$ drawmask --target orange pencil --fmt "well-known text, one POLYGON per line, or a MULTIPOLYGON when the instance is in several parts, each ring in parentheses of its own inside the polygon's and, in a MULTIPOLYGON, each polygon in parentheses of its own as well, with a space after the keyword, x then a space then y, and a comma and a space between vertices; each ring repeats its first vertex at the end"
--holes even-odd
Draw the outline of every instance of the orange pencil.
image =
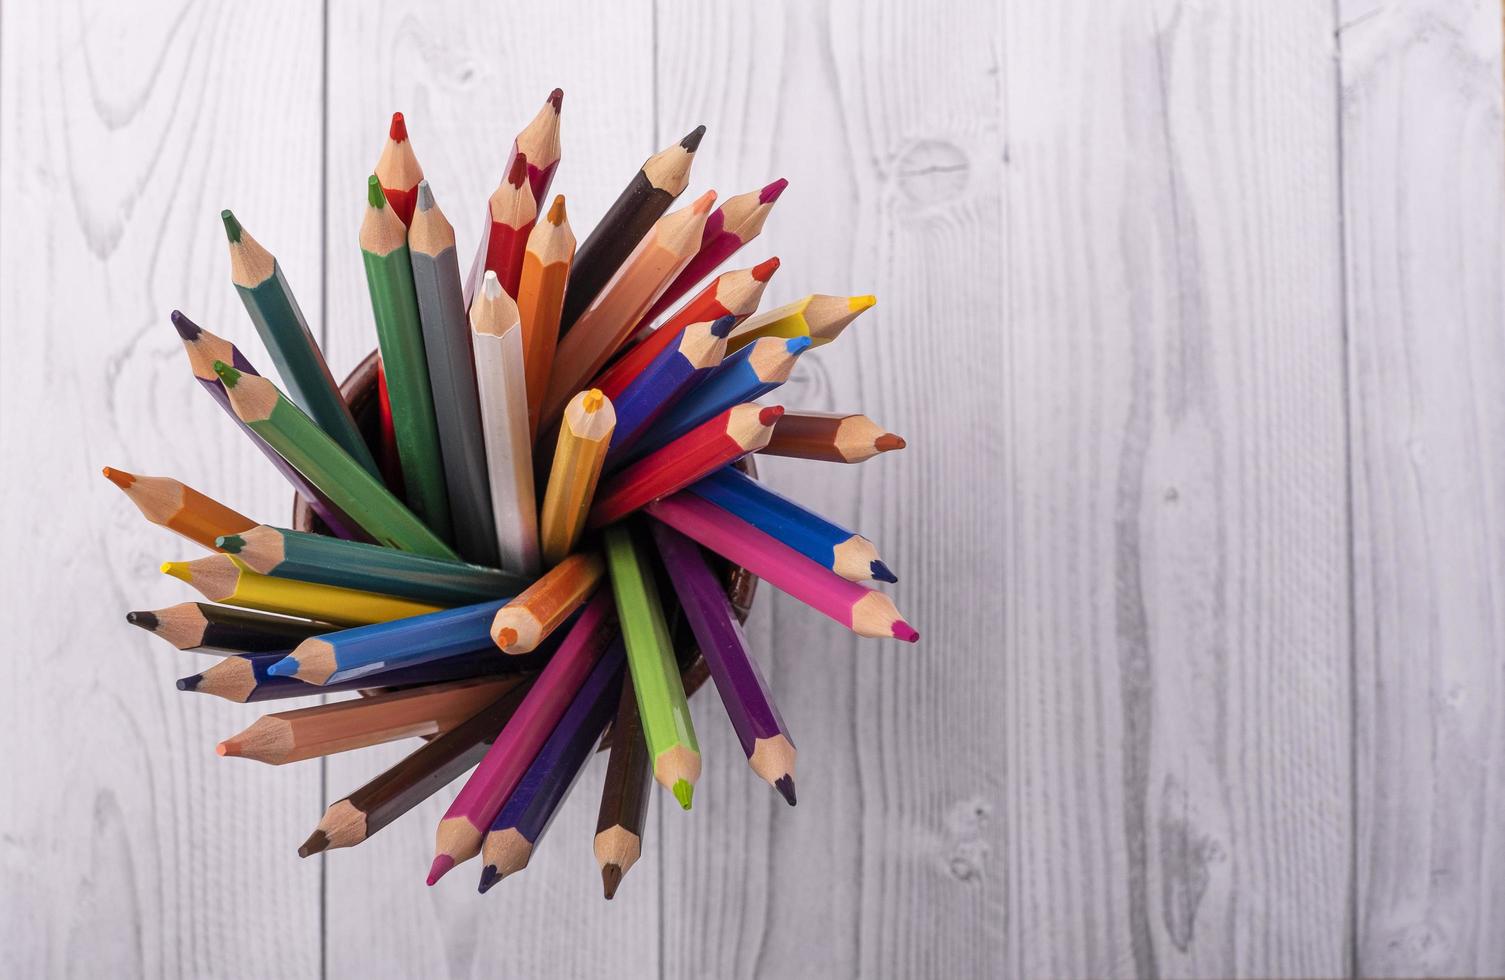
POLYGON ((541 407, 553 364, 563 301, 577 242, 568 222, 564 196, 556 197, 544 219, 535 223, 527 241, 516 298, 521 322, 531 439, 536 439, 541 407))
POLYGON ((214 544, 217 537, 236 534, 258 526, 256 522, 175 479, 163 477, 138 476, 122 470, 104 466, 103 475, 122 490, 148 521, 171 530, 211 550, 220 551, 214 544))
POLYGON ((500 649, 509 654, 524 654, 532 651, 592 595, 601 582, 605 572, 605 566, 600 554, 592 553, 569 556, 497 611, 490 630, 491 637, 500 649))
POLYGON ((394 112, 389 131, 389 136, 374 170, 387 201, 405 226, 411 223, 416 203, 417 185, 425 176, 409 141, 404 117, 401 112, 394 112))

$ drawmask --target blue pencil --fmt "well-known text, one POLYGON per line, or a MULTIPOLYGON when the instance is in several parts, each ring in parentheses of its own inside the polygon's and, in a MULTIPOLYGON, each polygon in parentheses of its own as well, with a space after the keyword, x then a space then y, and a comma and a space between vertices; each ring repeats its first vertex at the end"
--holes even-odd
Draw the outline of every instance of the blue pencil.
POLYGON ((239 703, 322 695, 365 688, 439 683, 516 670, 516 659, 497 656, 493 650, 459 656, 322 686, 310 684, 292 677, 270 675, 269 668, 284 659, 284 652, 230 656, 204 672, 179 679, 176 683, 178 690, 209 694, 239 703))
POLYGON ((787 380, 799 355, 811 345, 810 337, 783 338, 767 337, 753 342, 725 359, 709 376, 660 418, 649 436, 639 440, 630 453, 623 454, 619 465, 659 449, 722 412, 736 405, 752 401, 775 389, 787 380))
POLYGON ((660 417, 699 384, 722 362, 726 345, 725 339, 736 322, 736 316, 724 316, 711 323, 693 323, 683 329, 676 340, 662 350, 620 394, 613 402, 618 418, 606 459, 606 465, 610 467, 614 459, 623 457, 660 417))
POLYGON ((532 853, 617 707, 625 662, 625 649, 621 638, 616 638, 588 675, 550 735, 491 824, 482 846, 484 863, 479 888, 483 894, 499 880, 526 867, 532 853))
POLYGON ((873 579, 885 582, 896 582, 897 578, 880 558, 874 545, 867 539, 813 512, 731 467, 725 467, 689 486, 689 491, 737 517, 846 579, 857 582, 873 579))
POLYGON ((307 683, 322 686, 359 678, 381 671, 410 666, 470 652, 488 650, 498 657, 502 656, 488 633, 495 614, 510 599, 498 599, 443 611, 327 633, 301 643, 269 672, 274 676, 292 677, 307 683))

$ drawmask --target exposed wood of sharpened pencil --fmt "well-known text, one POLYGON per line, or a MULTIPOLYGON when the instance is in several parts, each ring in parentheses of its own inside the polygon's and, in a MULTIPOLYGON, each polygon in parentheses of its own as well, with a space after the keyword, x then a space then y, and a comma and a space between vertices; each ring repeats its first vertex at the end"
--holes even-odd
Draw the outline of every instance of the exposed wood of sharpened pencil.
POLYGON ((389 128, 389 136, 373 171, 392 211, 406 226, 411 224, 414 214, 418 186, 425 176, 410 142, 403 113, 394 111, 389 128))
POLYGON ((435 735, 455 726, 517 684, 521 677, 457 682, 267 714, 242 731, 220 742, 215 751, 222 756, 242 757, 272 765, 281 765, 412 737, 435 735))
POLYGON ((644 737, 630 673, 625 674, 612 730, 612 743, 603 787, 593 850, 601 870, 605 899, 613 898, 623 878, 640 857, 651 785, 653 781, 652 761, 644 737))
POLYGON ((107 466, 102 471, 105 478, 120 488, 149 522, 168 529, 211 550, 219 550, 215 543, 218 536, 243 531, 255 526, 255 522, 221 503, 173 478, 141 476, 107 466))
POLYGON ((879 454, 905 448, 906 440, 875 423, 865 415, 855 414, 787 411, 776 424, 770 443, 759 451, 764 454, 840 463, 860 463, 879 454))
POLYGON ((563 94, 562 89, 555 87, 533 119, 515 138, 508 156, 509 161, 521 153, 526 158, 528 179, 537 209, 541 210, 561 157, 560 124, 563 94))
POLYGON ((558 345, 540 416, 542 429, 554 425, 567 401, 588 384, 626 340, 643 313, 691 257, 716 193, 710 190, 687 207, 662 217, 642 240, 575 323, 578 328, 563 336, 558 345))
POLYGON ((180 650, 237 653, 257 653, 289 650, 305 639, 335 630, 334 625, 199 602, 185 602, 157 610, 128 612, 126 621, 161 638, 180 650))
POLYGON ((328 849, 347 847, 361 843, 476 765, 531 688, 532 678, 527 678, 465 721, 438 736, 326 809, 314 832, 297 851, 302 858, 328 849))
POLYGON ((570 556, 553 567, 534 583, 497 611, 490 628, 490 636, 497 647, 509 654, 522 654, 531 652, 594 594, 605 573, 604 562, 598 553, 590 552, 570 556))
POLYGON ((649 158, 642 166, 580 247, 572 270, 561 323, 561 335, 565 335, 618 270, 628 256, 688 184, 693 157, 706 130, 701 125, 676 143, 649 158))
POLYGON ((517 295, 517 303, 523 332, 524 360, 527 385, 530 442, 537 440, 540 412, 552 369, 559 332, 559 320, 576 243, 566 215, 565 197, 557 196, 543 220, 536 222, 528 238, 517 295))
POLYGON ((868 295, 846 297, 812 294, 792 303, 749 318, 729 337, 729 354, 761 337, 810 337, 813 346, 821 346, 834 340, 860 314, 875 305, 875 297, 868 295))
POLYGON ((438 206, 428 181, 419 182, 416 207, 408 233, 408 243, 450 512, 455 532, 455 547, 467 561, 494 567, 499 563, 473 350, 460 278, 453 228, 438 206))
POLYGON ((572 551, 583 532, 616 421, 614 406, 593 388, 575 396, 566 408, 560 429, 541 512, 541 550, 545 566, 557 564, 572 551))
POLYGON ((307 413, 314 422, 359 463, 375 474, 376 463, 360 432, 277 260, 246 231, 231 211, 225 210, 221 215, 229 245, 232 282, 271 357, 290 399, 307 413))
POLYGON ((475 358, 492 507, 502 568, 531 576, 539 567, 537 508, 533 478, 532 448, 529 433, 521 328, 516 304, 502 288, 494 272, 488 269, 470 312, 471 339, 475 358))
POLYGON ((233 555, 219 554, 189 562, 166 562, 161 567, 162 572, 189 584, 212 601, 279 614, 307 618, 344 626, 364 625, 437 611, 442 607, 380 594, 265 576, 250 570, 233 555))
POLYGON ((385 195, 375 175, 368 178, 366 211, 358 236, 381 354, 406 501, 431 530, 446 542, 454 540, 423 335, 405 226, 387 205, 385 195))

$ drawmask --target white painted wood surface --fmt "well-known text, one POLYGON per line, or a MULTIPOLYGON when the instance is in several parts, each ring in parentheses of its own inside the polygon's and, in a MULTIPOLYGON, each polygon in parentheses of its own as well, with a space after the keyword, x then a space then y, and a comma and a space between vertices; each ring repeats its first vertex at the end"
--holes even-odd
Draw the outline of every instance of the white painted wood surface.
POLYGON ((515 4, 328 1, 252 14, 228 6, 4 4, 0 19, 0 453, 22 477, 4 481, 0 603, 18 630, 0 662, 0 947, 14 976, 1304 976, 1505 974, 1505 841, 1497 818, 1505 788, 1504 296, 1505 160, 1498 2, 1006 2, 710 4, 665 0, 538 8, 515 4), (408 748, 397 745, 279 769, 213 758, 210 746, 258 712, 171 690, 202 661, 149 644, 119 614, 187 598, 153 566, 193 550, 144 522, 97 473, 101 464, 179 476, 253 515, 282 519, 288 494, 191 383, 166 316, 174 305, 266 360, 230 286, 216 210, 228 205, 281 260, 341 374, 375 345, 354 231, 390 110, 403 109, 437 196, 468 251, 511 136, 555 84, 565 88, 564 159, 556 183, 582 236, 644 156, 702 121, 709 126, 690 189, 734 194, 783 174, 792 184, 747 261, 781 255, 768 305, 812 291, 877 293, 880 305, 804 364, 779 400, 802 408, 860 408, 910 438, 906 452, 847 469, 770 459, 765 475, 875 538, 903 579, 892 592, 925 637, 917 648, 856 641, 789 600, 764 592, 749 631, 800 746, 800 807, 790 811, 750 774, 709 690, 694 701, 707 767, 692 815, 655 804, 644 858, 606 905, 589 848, 603 760, 595 760, 528 871, 479 900, 465 871, 423 888, 439 800, 357 848, 302 862, 292 852, 323 808, 408 748))

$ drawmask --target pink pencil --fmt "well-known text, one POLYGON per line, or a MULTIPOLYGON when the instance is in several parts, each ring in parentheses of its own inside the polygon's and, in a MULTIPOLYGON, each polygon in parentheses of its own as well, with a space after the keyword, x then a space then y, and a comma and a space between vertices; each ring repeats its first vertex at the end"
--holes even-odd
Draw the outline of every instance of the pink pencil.
POLYGON ((651 516, 747 570, 768 583, 866 637, 890 637, 916 643, 920 635, 900 614, 887 595, 847 580, 713 504, 687 491, 650 503, 645 509, 651 516))
POLYGON ((485 833, 569 705, 574 696, 616 634, 614 608, 610 590, 603 590, 588 604, 573 628, 535 681, 534 686, 503 729, 442 818, 437 831, 437 852, 426 881, 431 886, 453 867, 478 854, 485 833))

